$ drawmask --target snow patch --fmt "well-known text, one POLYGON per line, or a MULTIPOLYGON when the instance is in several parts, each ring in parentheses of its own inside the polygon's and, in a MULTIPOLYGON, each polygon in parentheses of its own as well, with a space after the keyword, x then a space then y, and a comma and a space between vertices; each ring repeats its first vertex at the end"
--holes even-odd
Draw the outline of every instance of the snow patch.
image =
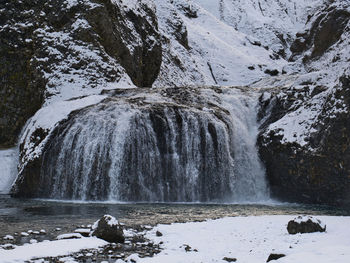
POLYGON ((20 144, 23 144, 23 157, 21 161, 22 168, 27 161, 32 160, 40 156, 42 150, 48 138, 48 135, 55 127, 59 122, 67 118, 72 111, 80 109, 88 106, 93 105, 98 103, 107 97, 103 95, 93 95, 87 97, 65 101, 59 101, 42 108, 30 119, 25 128, 25 130, 20 140, 20 144), (38 138, 36 139, 41 140, 39 144, 35 144, 32 140, 37 138, 32 138, 34 132, 39 128, 48 134, 44 138, 38 138))
POLYGON ((101 247, 109 244, 105 241, 94 237, 87 238, 83 238, 79 239, 72 239, 53 241, 43 242, 32 244, 26 244, 22 246, 18 246, 11 250, 0 250, 0 255, 1 263, 24 262, 35 258, 54 257, 69 255, 69 254, 77 252, 84 249, 92 249, 101 247))

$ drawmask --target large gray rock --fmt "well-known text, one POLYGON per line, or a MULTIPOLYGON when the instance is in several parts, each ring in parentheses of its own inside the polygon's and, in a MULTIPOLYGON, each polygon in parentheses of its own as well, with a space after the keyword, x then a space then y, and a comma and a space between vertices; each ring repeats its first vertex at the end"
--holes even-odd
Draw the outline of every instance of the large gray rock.
POLYGON ((324 224, 318 219, 311 216, 303 217, 304 216, 299 216, 293 220, 289 221, 287 228, 289 234, 306 233, 321 232, 325 232, 326 230, 326 225, 324 224))
POLYGON ((125 240, 123 229, 123 226, 112 216, 108 215, 104 215, 104 216, 93 224, 92 229, 91 236, 95 236, 106 241, 110 242, 119 243, 123 243, 125 240))

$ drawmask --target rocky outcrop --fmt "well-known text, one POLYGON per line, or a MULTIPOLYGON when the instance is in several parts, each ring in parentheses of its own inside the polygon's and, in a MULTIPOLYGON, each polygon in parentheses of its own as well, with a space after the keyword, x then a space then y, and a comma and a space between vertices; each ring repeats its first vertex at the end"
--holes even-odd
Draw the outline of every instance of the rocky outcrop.
POLYGON ((121 2, 108 0, 78 1, 37 0, 33 1, 26 1, 15 2, 1 1, 0 6, 0 61, 1 65, 0 78, 0 147, 8 147, 15 143, 20 130, 28 118, 32 116, 42 105, 56 95, 62 99, 91 94, 94 89, 99 89, 108 83, 126 82, 130 78, 135 85, 142 87, 151 87, 158 75, 162 59, 162 50, 155 11, 152 6, 142 3, 135 4, 136 6, 126 6, 121 2))
POLYGON ((9 147, 15 144, 19 133, 26 120, 36 112, 41 106, 43 102, 43 95, 45 88, 45 82, 42 72, 38 71, 32 63, 31 60, 35 52, 35 48, 31 39, 33 32, 33 25, 30 18, 34 13, 28 13, 27 7, 30 9, 35 7, 34 1, 24 1, 20 3, 2 1, 0 4, 0 61, 1 65, 0 72, 0 148, 5 147, 9 147))
POLYGON ((268 99, 261 98, 261 111, 260 116, 262 120, 261 131, 258 141, 260 155, 266 166, 266 170, 271 192, 274 197, 289 201, 330 204, 350 204, 350 165, 349 161, 350 153, 349 142, 350 134, 349 109, 350 89, 349 82, 350 76, 346 57, 348 53, 350 26, 349 5, 337 2, 333 2, 312 17, 309 22, 310 28, 303 33, 297 34, 298 38, 292 47, 293 57, 302 62, 306 73, 285 77, 286 81, 276 85, 274 90, 270 90, 268 99))
POLYGON ((291 50, 293 53, 292 59, 297 56, 311 49, 311 53, 306 55, 303 59, 305 63, 306 62, 311 59, 316 59, 320 57, 333 45, 337 42, 341 40, 341 36, 342 36, 350 18, 350 14, 349 10, 339 8, 335 5, 330 5, 318 13, 314 15, 313 19, 310 20, 311 27, 304 32, 298 33, 296 39, 292 45, 291 50))
POLYGON ((289 234, 293 234, 302 233, 300 234, 306 233, 321 232, 325 232, 326 230, 326 225, 325 225, 318 219, 311 216, 303 217, 304 216, 299 216, 293 220, 289 221, 287 226, 287 230, 289 234))
POLYGON ((262 131, 258 141, 261 158, 265 162, 268 179, 273 196, 284 200, 314 203, 341 204, 350 204, 350 165, 349 161, 350 155, 350 114, 348 110, 350 106, 350 77, 346 75, 341 78, 337 87, 326 91, 321 87, 316 88, 312 91, 307 91, 306 85, 303 90, 288 90, 277 95, 270 100, 271 114, 262 126, 262 131), (311 119, 304 119, 297 114, 304 114, 311 119))

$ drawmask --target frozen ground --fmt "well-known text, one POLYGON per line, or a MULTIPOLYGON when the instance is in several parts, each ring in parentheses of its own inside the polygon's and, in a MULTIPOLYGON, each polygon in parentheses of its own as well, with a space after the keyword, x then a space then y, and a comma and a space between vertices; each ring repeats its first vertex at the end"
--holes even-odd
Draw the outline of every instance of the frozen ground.
POLYGON ((27 244, 19 246, 12 250, 8 250, 0 249, 0 263, 24 262, 36 258, 50 257, 54 257, 62 255, 67 255, 71 253, 77 252, 84 249, 88 249, 97 248, 103 246, 108 243, 100 239, 93 237, 89 237, 91 238, 72 239, 53 241, 44 241, 39 243, 27 244))
MULTIPOLYGON (((289 263, 289 262, 308 263, 312 262, 323 263, 330 262, 345 263, 350 261, 350 229, 346 226, 350 225, 350 217, 318 216, 327 226, 327 231, 323 233, 288 235, 286 228, 288 221, 296 217, 284 215, 280 216, 265 216, 237 217, 181 224, 159 225, 147 233, 146 237, 152 240, 155 244, 162 242, 163 252, 151 258, 140 258, 135 254, 128 257, 127 262, 155 263, 162 262, 173 263, 208 262, 226 262, 223 258, 237 259, 237 262, 253 263, 266 261, 270 253, 283 254, 287 255, 274 262, 289 263), (159 231, 164 235, 157 237, 155 231, 159 231)), ((69 254, 84 249, 95 248, 106 245, 104 241, 94 238, 82 238, 69 240, 49 241, 19 246, 12 250, 0 250, 0 262, 21 262, 35 258, 54 256, 69 256, 60 261, 76 262, 69 254)), ((121 263, 125 261, 118 259, 117 263, 121 263)))
POLYGON ((327 233, 320 233, 289 235, 286 228, 288 221, 295 217, 290 216, 261 216, 257 217, 242 217, 226 218, 198 223, 175 224, 169 225, 160 225, 147 236, 157 242, 164 241, 164 250, 158 255, 153 258, 139 260, 139 262, 149 262, 156 263, 161 262, 174 263, 184 262, 188 263, 193 262, 224 262, 223 257, 236 258, 237 262, 244 263, 266 262, 270 253, 283 254, 287 256, 276 261, 287 263, 291 262, 306 263, 315 262, 319 263, 323 262, 327 263, 334 262, 340 263, 350 262, 350 229, 346 226, 350 224, 350 217, 338 217, 324 216, 316 217, 323 221, 327 226, 327 233), (164 236, 156 238, 155 231, 159 230, 164 236), (190 246, 192 251, 186 252, 186 245, 190 246), (193 251, 195 248, 198 252, 193 251))

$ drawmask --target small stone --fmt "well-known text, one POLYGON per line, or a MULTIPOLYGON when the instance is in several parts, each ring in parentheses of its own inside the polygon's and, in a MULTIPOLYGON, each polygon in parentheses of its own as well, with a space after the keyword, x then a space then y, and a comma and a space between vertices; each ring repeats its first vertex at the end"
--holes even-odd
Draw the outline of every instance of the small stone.
POLYGON ((81 234, 77 233, 67 233, 69 234, 64 234, 57 236, 56 240, 57 238, 57 240, 68 239, 79 239, 83 237, 81 234))
POLYGON ((185 245, 185 251, 188 252, 192 251, 192 249, 189 245, 185 245))
POLYGON ((5 244, 1 246, 0 247, 6 250, 14 249, 16 247, 12 244, 5 244))
POLYGON ((156 236, 159 237, 163 236, 163 235, 160 231, 156 231, 156 236))
POLYGON ((26 232, 21 232, 21 236, 24 237, 26 237, 30 235, 26 232))
POLYGON ((238 260, 236 258, 224 257, 223 260, 229 262, 235 262, 238 260))
POLYGON ((10 235, 7 235, 2 238, 5 240, 14 240, 14 237, 10 235))
POLYGON ((73 232, 78 233, 85 237, 88 237, 91 231, 90 229, 86 228, 81 228, 77 229, 73 232))
POLYGON ((276 260, 280 258, 287 256, 283 254, 270 254, 266 262, 273 261, 271 260, 276 260))

